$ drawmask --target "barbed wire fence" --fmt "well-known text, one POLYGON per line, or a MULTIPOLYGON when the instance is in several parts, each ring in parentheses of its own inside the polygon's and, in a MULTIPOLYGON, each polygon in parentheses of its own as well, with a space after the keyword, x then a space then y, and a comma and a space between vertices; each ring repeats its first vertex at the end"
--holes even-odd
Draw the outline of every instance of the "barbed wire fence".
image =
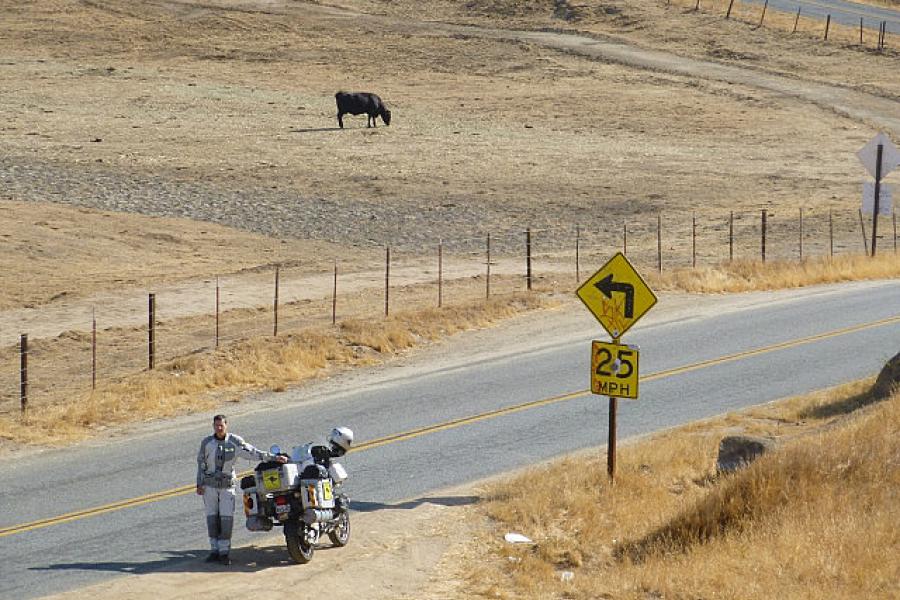
MULTIPOLYGON (((551 229, 514 229, 463 238, 435 240, 433 254, 384 245, 384 261, 344 272, 340 259, 335 259, 333 272, 318 275, 328 280, 330 293, 303 296, 302 291, 311 276, 289 261, 271 266, 271 279, 257 278, 260 292, 253 297, 235 293, 247 283, 236 277, 214 277, 198 282, 189 295, 209 306, 207 311, 187 313, 168 303, 166 294, 147 293, 147 312, 116 323, 105 323, 106 307, 100 305, 84 316, 84 328, 35 337, 23 331, 16 342, 0 348, 0 415, 28 411, 120 381, 130 375, 168 367, 183 358, 206 355, 221 347, 253 339, 270 340, 318 326, 337 326, 348 319, 380 320, 401 311, 443 307, 481 297, 486 299, 536 289, 573 289, 620 250, 643 273, 710 266, 730 261, 802 261, 809 258, 868 254, 867 223, 860 211, 802 210, 794 212, 762 210, 709 215, 641 216, 551 229)), ((881 252, 897 254, 896 213, 887 217, 888 227, 881 226, 881 252)))

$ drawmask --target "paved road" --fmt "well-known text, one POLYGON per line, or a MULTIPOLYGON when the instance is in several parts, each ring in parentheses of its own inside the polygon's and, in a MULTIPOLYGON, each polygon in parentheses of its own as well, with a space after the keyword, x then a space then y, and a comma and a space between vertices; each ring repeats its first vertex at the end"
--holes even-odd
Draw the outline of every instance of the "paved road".
MULTIPOLYGON (((479 332, 427 352, 445 353, 443 363, 413 359, 258 400, 253 409, 232 417, 232 429, 258 444, 299 442, 320 438, 333 424, 352 426, 362 442, 549 398, 562 399, 359 449, 344 461, 350 473, 349 490, 357 511, 373 511, 401 500, 427 496, 436 490, 603 443, 607 425, 607 401, 582 393, 587 386, 589 340, 600 331, 587 312, 577 306, 534 331, 526 319, 495 331, 479 332), (490 341, 499 338, 509 343, 497 349, 490 341)), ((113 576, 159 570, 204 570, 205 538, 199 499, 190 493, 194 472, 193 458, 199 439, 209 431, 209 414, 151 426, 135 437, 4 461, 0 476, 0 597, 31 598, 92 583, 113 576), (142 496, 134 506, 11 533, 5 528, 142 496), (185 486, 186 492, 157 499, 147 495, 185 486)), ((801 292, 710 298, 690 302, 666 297, 629 335, 628 342, 641 345, 643 376, 850 327, 850 331, 644 380, 639 401, 620 403, 619 434, 623 438, 869 375, 900 348, 900 281, 813 289, 801 292)), ((237 528, 236 543, 261 542, 264 536, 237 528)))
MULTIPOLYGON (((886 28, 889 33, 900 33, 900 12, 889 8, 836 0, 769 0, 768 5, 769 9, 795 14, 800 7, 801 16, 819 19, 824 22, 829 14, 833 22, 848 26, 858 26, 862 17, 864 28, 878 30, 883 20, 887 23, 886 28)), ((762 6, 766 0, 742 0, 745 2, 762 6)))

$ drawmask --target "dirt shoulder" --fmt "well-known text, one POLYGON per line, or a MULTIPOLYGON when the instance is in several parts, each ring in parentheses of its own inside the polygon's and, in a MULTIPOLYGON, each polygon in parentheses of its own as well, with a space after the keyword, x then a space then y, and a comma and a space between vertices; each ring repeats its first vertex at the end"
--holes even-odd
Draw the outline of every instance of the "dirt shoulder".
POLYGON ((97 585, 47 597, 61 600, 90 597, 100 600, 111 600, 126 597, 138 599, 186 599, 206 595, 213 589, 230 597, 258 596, 261 592, 299 598, 319 597, 326 589, 328 596, 337 599, 433 599, 466 596, 456 561, 464 554, 471 529, 464 512, 465 506, 477 501, 474 489, 468 487, 442 491, 430 498, 414 500, 368 513, 352 513, 352 541, 344 548, 319 548, 310 564, 299 566, 289 560, 281 533, 261 534, 257 543, 232 549, 233 564, 229 568, 203 563, 204 552, 198 552, 196 559, 183 561, 155 573, 120 577, 97 585))

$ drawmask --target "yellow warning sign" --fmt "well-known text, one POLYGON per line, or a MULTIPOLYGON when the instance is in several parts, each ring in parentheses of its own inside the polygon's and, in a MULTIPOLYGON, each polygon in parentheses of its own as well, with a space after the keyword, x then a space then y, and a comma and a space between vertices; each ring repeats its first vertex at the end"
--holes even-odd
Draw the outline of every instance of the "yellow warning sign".
POLYGON ((595 394, 634 399, 638 398, 639 366, 639 352, 636 347, 593 340, 592 345, 591 370, 591 391, 595 394))
POLYGON ((613 339, 619 338, 639 320, 657 302, 657 298, 624 255, 620 252, 614 256, 600 269, 580 286, 576 292, 578 296, 613 339))

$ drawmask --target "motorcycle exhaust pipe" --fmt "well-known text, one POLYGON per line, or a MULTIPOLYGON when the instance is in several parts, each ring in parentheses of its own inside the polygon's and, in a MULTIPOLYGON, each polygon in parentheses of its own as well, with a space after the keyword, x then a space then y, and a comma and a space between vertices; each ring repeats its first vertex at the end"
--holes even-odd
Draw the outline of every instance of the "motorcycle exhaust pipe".
POLYGON ((320 509, 308 508, 304 510, 303 517, 304 522, 309 524, 316 523, 326 523, 334 519, 334 511, 330 509, 320 509))

